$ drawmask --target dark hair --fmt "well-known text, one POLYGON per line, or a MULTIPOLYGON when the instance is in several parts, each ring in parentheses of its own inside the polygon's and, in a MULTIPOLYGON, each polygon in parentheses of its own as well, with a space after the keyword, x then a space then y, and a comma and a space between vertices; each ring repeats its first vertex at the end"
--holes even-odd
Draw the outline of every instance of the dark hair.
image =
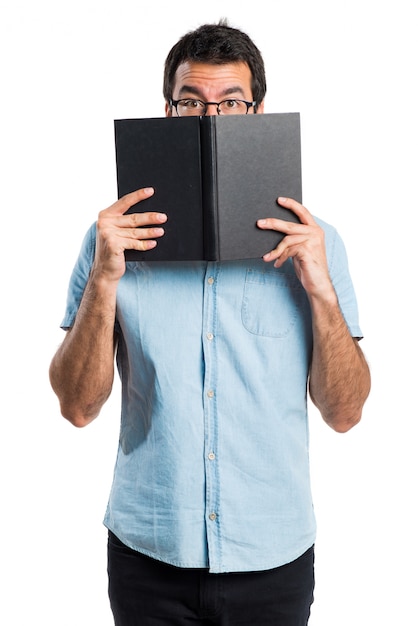
POLYGON ((240 30, 229 26, 223 19, 217 24, 207 24, 185 34, 171 49, 165 61, 163 89, 164 97, 168 103, 172 97, 175 76, 178 66, 187 61, 216 64, 224 64, 236 62, 245 62, 249 67, 252 77, 252 96, 257 106, 263 101, 266 91, 266 83, 264 62, 259 50, 249 36, 240 30))

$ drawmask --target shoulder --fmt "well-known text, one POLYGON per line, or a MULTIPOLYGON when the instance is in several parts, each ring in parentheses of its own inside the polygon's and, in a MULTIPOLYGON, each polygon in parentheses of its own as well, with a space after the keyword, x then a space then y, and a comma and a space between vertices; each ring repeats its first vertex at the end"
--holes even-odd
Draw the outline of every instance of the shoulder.
POLYGON ((347 264, 347 255, 345 245, 342 237, 336 227, 316 216, 314 216, 316 223, 321 227, 324 233, 327 257, 330 272, 335 265, 347 264))
POLYGON ((85 234, 80 251, 81 256, 83 254, 87 257, 92 261, 94 257, 96 245, 96 222, 93 222, 85 234))

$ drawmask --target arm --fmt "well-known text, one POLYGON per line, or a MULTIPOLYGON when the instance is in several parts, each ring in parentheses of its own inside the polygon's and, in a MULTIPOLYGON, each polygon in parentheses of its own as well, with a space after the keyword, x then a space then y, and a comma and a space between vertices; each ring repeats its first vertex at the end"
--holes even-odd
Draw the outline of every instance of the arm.
POLYGON ((92 269, 74 325, 67 333, 63 342, 52 359, 50 367, 50 379, 51 385, 59 399, 62 415, 74 425, 80 427, 86 425, 98 415, 112 388, 114 367, 114 332, 116 303, 115 286, 99 278, 96 272, 92 269))
POLYGON ((162 236, 164 232, 162 228, 148 228, 149 224, 163 223, 167 220, 165 214, 149 213, 137 213, 124 215, 128 208, 152 195, 153 190, 139 190, 122 198, 108 209, 100 213, 97 223, 97 234, 95 258, 74 325, 53 357, 50 367, 50 383, 59 399, 62 415, 77 427, 88 425, 98 415, 112 389, 114 373, 114 352, 115 346, 114 333, 117 285, 125 270, 124 249, 148 250, 156 246, 156 241, 149 238, 162 236))
POLYGON ((360 421, 363 405, 370 391, 370 375, 368 366, 356 339, 351 336, 341 313, 335 293, 333 298, 328 301, 311 299, 311 306, 313 322, 313 352, 310 372, 309 389, 312 400, 320 411, 325 421, 338 432, 345 432, 360 421))
POLYGON ((337 297, 329 275, 325 250, 324 233, 304 206, 291 199, 279 198, 280 204, 294 211, 300 220, 301 224, 286 222, 272 218, 258 221, 259 227, 277 230, 287 234, 275 249, 264 256, 264 261, 274 261, 275 267, 280 267, 288 258, 292 258, 295 270, 307 294, 312 311, 313 351, 310 372, 309 389, 312 400, 318 408, 327 424, 339 432, 346 432, 360 420, 363 406, 370 391, 370 375, 368 366, 356 339, 352 338, 340 309, 337 297))

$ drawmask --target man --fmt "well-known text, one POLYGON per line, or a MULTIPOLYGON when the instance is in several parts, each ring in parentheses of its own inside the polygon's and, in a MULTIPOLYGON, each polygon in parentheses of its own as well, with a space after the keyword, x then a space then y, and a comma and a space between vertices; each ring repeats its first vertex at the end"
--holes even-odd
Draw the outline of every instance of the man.
MULTIPOLYGON (((100 213, 96 224, 88 232, 72 276, 63 328, 68 331, 51 364, 50 377, 64 416, 77 427, 95 420, 112 389, 115 349, 122 386, 122 410, 119 449, 105 523, 109 530, 109 594, 116 625, 204 624, 301 626, 307 624, 313 597, 315 524, 309 481, 306 387, 327 424, 340 433, 358 423, 370 386, 369 370, 357 341, 361 337, 356 302, 342 242, 334 228, 313 217, 307 209, 292 199, 279 198, 279 203, 296 213, 300 225, 273 218, 260 219, 257 226, 286 233, 280 244, 261 259, 227 262, 125 263, 124 249, 151 250, 163 235, 167 215, 147 211, 146 201, 155 191, 141 188, 100 213), (143 201, 144 212, 124 215, 129 207, 143 201)), ((166 115, 262 114, 266 87, 262 55, 247 35, 222 23, 203 26, 183 37, 170 51, 165 65, 164 90, 166 115)))

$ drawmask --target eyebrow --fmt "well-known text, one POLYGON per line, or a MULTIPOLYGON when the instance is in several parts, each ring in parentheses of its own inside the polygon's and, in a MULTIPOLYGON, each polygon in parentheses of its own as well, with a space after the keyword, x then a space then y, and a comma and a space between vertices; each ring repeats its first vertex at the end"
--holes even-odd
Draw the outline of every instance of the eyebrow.
MULTIPOLYGON (((197 88, 193 86, 187 85, 183 85, 179 91, 179 96, 183 96, 187 93, 201 98, 203 97, 202 92, 197 88)), ((226 89, 222 92, 220 97, 226 96, 237 93, 244 96, 244 89, 240 86, 231 86, 226 89)))

